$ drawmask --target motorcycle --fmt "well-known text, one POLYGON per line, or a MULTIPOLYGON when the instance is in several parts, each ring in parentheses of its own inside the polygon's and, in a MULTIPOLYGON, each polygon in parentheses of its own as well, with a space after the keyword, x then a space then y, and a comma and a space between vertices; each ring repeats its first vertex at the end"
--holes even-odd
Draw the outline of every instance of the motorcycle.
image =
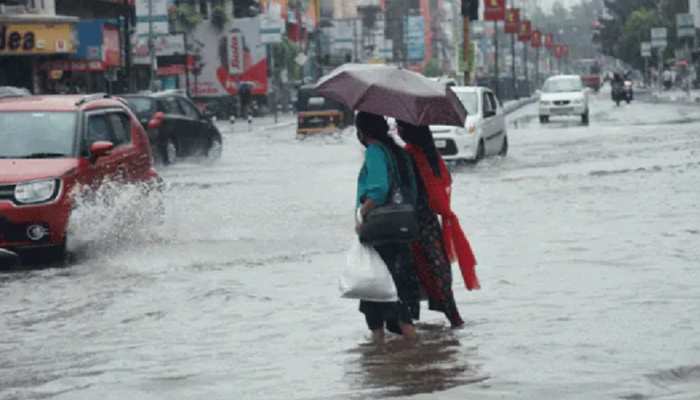
POLYGON ((625 80, 624 83, 623 90, 624 98, 627 104, 628 104, 633 100, 634 96, 632 81, 628 80, 625 80))
POLYGON ((621 101, 625 100, 626 98, 624 83, 622 82, 613 81, 611 84, 612 88, 611 96, 613 101, 615 102, 617 106, 619 106, 621 101))

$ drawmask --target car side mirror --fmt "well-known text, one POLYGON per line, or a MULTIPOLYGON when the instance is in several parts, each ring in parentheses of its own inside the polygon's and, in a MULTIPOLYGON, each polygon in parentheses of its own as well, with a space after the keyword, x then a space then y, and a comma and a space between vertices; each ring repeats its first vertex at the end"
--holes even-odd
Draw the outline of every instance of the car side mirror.
POLYGON ((148 123, 147 128, 150 129, 156 129, 160 128, 165 117, 165 115, 163 112, 159 111, 160 112, 156 112, 148 123))
POLYGON ((114 146, 113 142, 105 141, 97 141, 92 143, 90 147, 91 161, 95 161, 99 158, 109 154, 113 150, 114 146))
POLYGON ((215 115, 212 111, 208 110, 204 110, 202 114, 204 119, 208 120, 212 120, 213 119, 215 115))

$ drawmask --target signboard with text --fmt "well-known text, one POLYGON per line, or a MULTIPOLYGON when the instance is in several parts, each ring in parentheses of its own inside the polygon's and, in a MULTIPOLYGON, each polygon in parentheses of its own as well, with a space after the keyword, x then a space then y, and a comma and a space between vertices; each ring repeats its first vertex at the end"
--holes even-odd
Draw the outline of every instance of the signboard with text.
POLYGON ((169 33, 168 7, 175 4, 174 0, 136 0, 135 4, 136 24, 136 30, 137 34, 149 34, 150 24, 152 21, 152 31, 156 34, 165 34, 169 33))
POLYGON ((687 37, 691 38, 695 37, 695 29, 694 18, 692 14, 677 14, 676 16, 677 36, 681 38, 683 37, 687 37))
POLYGON ((500 21, 505 19, 506 11, 505 0, 484 0, 484 20, 491 21, 500 21))
POLYGON ((651 42, 653 48, 663 48, 667 47, 667 28, 651 28, 651 42))
POLYGON ((520 23, 520 27, 518 35, 518 40, 522 42, 526 42, 530 41, 531 32, 532 28, 531 21, 527 20, 525 20, 520 23))
POLYGON ((534 30, 531 35, 531 46, 534 48, 540 48, 542 45, 542 33, 538 30, 534 30))
POLYGON ((70 23, 53 23, 49 24, 39 23, 0 23, 0 55, 46 54, 65 53, 72 53, 76 51, 77 47, 74 38, 74 24, 70 23))
POLYGON ((554 45, 554 38, 552 33, 547 33, 544 37, 544 47, 550 50, 552 50, 552 49, 554 45))
POLYGON ((643 57, 651 57, 652 53, 652 49, 651 42, 642 42, 640 48, 642 58, 643 57))
POLYGON ((506 10, 505 24, 504 27, 505 33, 512 34, 516 34, 519 32, 520 22, 520 10, 516 8, 510 8, 506 10))

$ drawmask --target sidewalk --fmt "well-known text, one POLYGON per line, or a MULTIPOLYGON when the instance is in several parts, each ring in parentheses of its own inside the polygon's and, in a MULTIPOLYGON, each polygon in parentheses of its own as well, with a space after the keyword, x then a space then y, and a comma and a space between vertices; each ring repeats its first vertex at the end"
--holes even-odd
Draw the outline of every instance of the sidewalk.
POLYGON ((653 91, 649 93, 649 97, 652 101, 657 102, 668 102, 677 103, 696 104, 700 103, 700 90, 695 89, 691 90, 689 94, 683 90, 677 89, 673 89, 668 91, 653 91))

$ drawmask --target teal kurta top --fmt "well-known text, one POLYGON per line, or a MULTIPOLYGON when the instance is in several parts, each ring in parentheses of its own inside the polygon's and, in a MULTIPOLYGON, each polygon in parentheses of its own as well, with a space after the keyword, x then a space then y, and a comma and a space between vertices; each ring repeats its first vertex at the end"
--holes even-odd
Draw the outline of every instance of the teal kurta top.
POLYGON ((365 159, 358 177, 356 207, 361 206, 361 201, 368 198, 373 200, 375 204, 380 205, 385 203, 390 190, 389 175, 389 160, 379 144, 369 144, 365 151, 365 159))

